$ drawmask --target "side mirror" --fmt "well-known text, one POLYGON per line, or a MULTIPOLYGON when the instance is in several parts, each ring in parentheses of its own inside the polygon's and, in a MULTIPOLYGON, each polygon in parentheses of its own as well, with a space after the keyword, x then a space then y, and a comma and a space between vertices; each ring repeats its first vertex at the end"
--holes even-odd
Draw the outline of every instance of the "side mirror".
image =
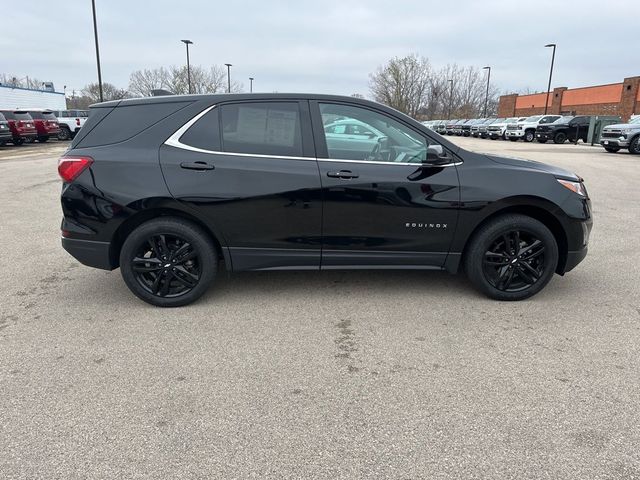
POLYGON ((442 165, 453 162, 452 156, 449 156, 442 146, 437 144, 427 146, 425 163, 432 165, 442 165))

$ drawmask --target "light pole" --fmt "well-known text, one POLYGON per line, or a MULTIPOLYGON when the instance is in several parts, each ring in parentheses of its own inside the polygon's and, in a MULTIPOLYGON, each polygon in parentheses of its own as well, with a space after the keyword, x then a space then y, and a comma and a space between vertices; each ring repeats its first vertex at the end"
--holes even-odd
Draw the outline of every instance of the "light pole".
POLYGON ((451 118, 452 103, 453 97, 453 79, 449 79, 448 82, 450 82, 450 95, 448 113, 448 120, 452 119, 451 118))
POLYGON ((230 74, 230 67, 233 65, 229 63, 224 64, 227 66, 228 87, 228 93, 231 93, 231 89, 230 74))
POLYGON ((249 77, 250 83, 250 93, 252 93, 253 89, 253 83, 254 77, 249 77))
POLYGON ((190 66, 189 49, 189 45, 194 43, 191 40, 185 39, 180 41, 186 45, 187 72, 188 82, 188 93, 190 94, 192 93, 190 75, 190 66))
POLYGON ((98 81, 99 92, 100 102, 103 102, 103 91, 102 84, 101 69, 99 51, 96 15, 95 0, 92 0, 92 5, 93 21, 95 44, 97 65, 98 81))
POLYGON ((551 84, 553 71, 554 61, 555 58, 556 44, 547 44, 544 48, 550 47, 554 48, 553 49, 551 64, 547 92, 545 104, 544 112, 545 116, 547 113, 548 103, 551 84))
POLYGON ((485 101, 484 110, 484 118, 487 118, 487 112, 488 100, 489 88, 490 82, 491 68, 490 66, 486 66, 482 69, 488 70, 485 101))

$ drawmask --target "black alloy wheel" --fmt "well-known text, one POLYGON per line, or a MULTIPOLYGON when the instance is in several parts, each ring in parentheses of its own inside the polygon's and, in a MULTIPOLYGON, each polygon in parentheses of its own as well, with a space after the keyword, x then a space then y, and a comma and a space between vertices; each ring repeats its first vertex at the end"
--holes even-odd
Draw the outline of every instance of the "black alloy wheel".
POLYGON ((151 294, 161 297, 176 297, 188 293, 197 285, 200 279, 200 273, 201 259, 190 243, 177 235, 167 234, 157 234, 149 237, 140 245, 132 261, 132 269, 140 285, 151 294))
POLYGON ((164 217, 142 224, 127 237, 120 255, 120 264, 122 276, 130 290, 141 299, 154 305, 168 307, 185 305, 199 298, 207 289, 215 277, 217 269, 217 252, 210 237, 199 227, 181 218, 164 217))
POLYGON ((545 252, 545 247, 542 241, 532 234, 524 231, 516 230, 510 230, 494 240, 485 253, 483 264, 483 270, 486 278, 493 287, 503 292, 517 292, 529 288, 539 280, 544 272, 545 252))
POLYGON ((538 293, 550 280, 555 272, 558 262, 558 248, 555 238, 549 229, 541 222, 533 218, 519 214, 506 214, 490 221, 479 229, 474 235, 465 251, 464 258, 464 268, 469 278, 477 289, 491 298, 510 301, 525 299, 538 293))
POLYGON ((66 127, 61 127, 60 131, 58 134, 58 139, 61 140, 70 140, 71 138, 71 134, 70 130, 66 127))

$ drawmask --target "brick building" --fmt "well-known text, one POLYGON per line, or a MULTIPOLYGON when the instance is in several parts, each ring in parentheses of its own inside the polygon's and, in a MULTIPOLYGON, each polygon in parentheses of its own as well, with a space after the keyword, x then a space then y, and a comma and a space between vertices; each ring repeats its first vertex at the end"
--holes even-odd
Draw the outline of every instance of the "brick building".
MULTIPOLYGON (((570 89, 566 87, 556 87, 549 95, 547 113, 552 114, 579 115, 619 115, 626 122, 632 114, 640 114, 640 76, 627 78, 621 83, 603 85, 570 89)), ((547 93, 538 93, 529 95, 510 94, 501 96, 499 100, 498 111, 498 117, 530 116, 543 113, 547 93)))

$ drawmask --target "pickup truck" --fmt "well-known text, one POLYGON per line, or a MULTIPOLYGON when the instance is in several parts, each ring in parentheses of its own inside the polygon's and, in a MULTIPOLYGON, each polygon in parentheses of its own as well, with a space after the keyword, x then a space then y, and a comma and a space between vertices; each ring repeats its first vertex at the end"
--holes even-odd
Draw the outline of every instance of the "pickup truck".
POLYGON ((499 138, 506 139, 506 133, 507 125, 519 121, 525 118, 511 117, 503 120, 502 122, 497 121, 487 126, 487 135, 492 141, 499 138))
POLYGON ((535 138, 535 133, 538 126, 540 125, 552 123, 562 117, 559 115, 535 115, 526 118, 523 120, 507 125, 506 136, 510 141, 517 141, 522 138, 526 142, 532 142, 535 138))
POLYGON ((536 138, 539 143, 544 143, 550 140, 557 144, 565 143, 566 141, 575 142, 581 138, 586 143, 591 116, 578 116, 572 117, 562 117, 551 124, 539 125, 536 131, 536 138))
POLYGON ((634 117, 627 124, 617 124, 605 126, 602 131, 600 137, 600 144, 604 147, 607 152, 614 153, 618 152, 621 148, 627 148, 631 154, 640 154, 640 116, 634 117))
POLYGON ((69 140, 73 138, 84 124, 88 117, 88 111, 84 110, 63 110, 61 111, 53 111, 54 114, 58 119, 60 130, 58 137, 59 140, 69 140))

